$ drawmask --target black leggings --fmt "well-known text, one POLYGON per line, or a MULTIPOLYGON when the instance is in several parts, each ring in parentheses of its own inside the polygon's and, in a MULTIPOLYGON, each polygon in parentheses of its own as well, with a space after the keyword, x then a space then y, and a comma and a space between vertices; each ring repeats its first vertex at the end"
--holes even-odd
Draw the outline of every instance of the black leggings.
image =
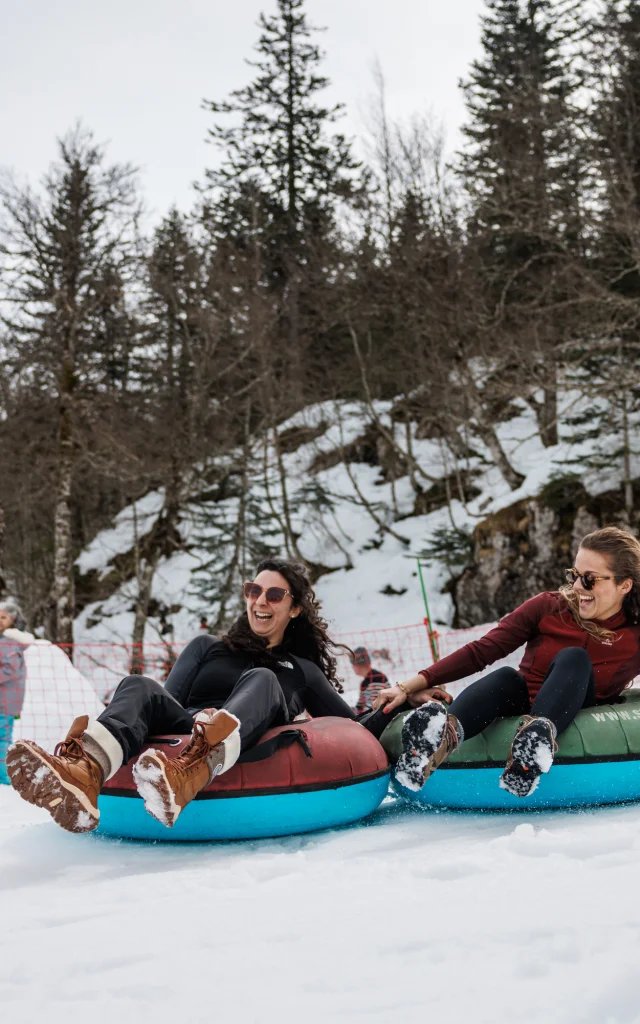
POLYGON ((558 734, 567 728, 581 708, 595 705, 595 688, 593 667, 589 656, 582 647, 570 647, 560 651, 548 669, 545 679, 532 705, 524 679, 514 668, 502 667, 468 686, 450 705, 449 712, 459 720, 466 740, 483 731, 495 718, 513 716, 529 713, 550 719, 556 727, 558 734))
MULTIPOLYGON (((143 745, 149 737, 165 734, 191 734, 197 709, 186 709, 159 683, 148 677, 132 675, 121 680, 109 704, 97 720, 108 729, 123 749, 125 763, 139 754, 143 745)), ((223 706, 240 720, 241 752, 255 745, 269 728, 288 724, 291 717, 285 696, 275 673, 266 667, 259 667, 243 671, 223 706)), ((379 711, 360 716, 363 725, 378 738, 390 720, 379 711)))
MULTIPOLYGON (((118 686, 110 703, 98 719, 114 736, 124 751, 124 763, 138 755, 148 737, 165 733, 191 734, 196 710, 187 710, 156 681, 148 677, 132 675, 125 678, 118 686)), ((256 743, 268 728, 289 723, 289 716, 284 695, 275 673, 267 668, 259 667, 244 671, 223 706, 240 720, 240 735, 242 752, 256 743)))

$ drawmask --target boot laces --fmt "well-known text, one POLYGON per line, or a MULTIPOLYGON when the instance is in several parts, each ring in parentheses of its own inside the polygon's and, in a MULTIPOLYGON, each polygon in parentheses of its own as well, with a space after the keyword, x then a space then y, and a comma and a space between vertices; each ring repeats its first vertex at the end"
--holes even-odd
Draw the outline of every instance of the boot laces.
POLYGON ((75 737, 68 737, 64 740, 57 744, 54 750, 54 756, 61 757, 67 757, 73 759, 78 760, 87 755, 79 738, 75 737))
POLYGON ((208 754, 210 750, 210 746, 205 737, 205 724, 197 722, 194 725, 193 735, 191 740, 176 759, 172 761, 173 766, 186 774, 190 774, 199 768, 203 760, 208 754))
POLYGON ((447 720, 444 737, 446 744, 447 753, 450 754, 458 749, 460 741, 458 731, 451 717, 447 715, 447 720))

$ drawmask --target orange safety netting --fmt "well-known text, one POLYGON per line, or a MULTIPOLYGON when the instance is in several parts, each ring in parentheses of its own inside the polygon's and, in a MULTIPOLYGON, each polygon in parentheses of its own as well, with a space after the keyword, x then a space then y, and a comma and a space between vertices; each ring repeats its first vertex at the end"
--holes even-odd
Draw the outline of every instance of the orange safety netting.
MULTIPOLYGON (((358 646, 367 648, 373 666, 388 676, 390 682, 404 680, 416 674, 419 670, 429 667, 434 662, 427 624, 424 622, 410 626, 354 632, 336 635, 335 640, 346 644, 352 649, 358 646)), ((494 624, 490 623, 462 630, 433 631, 432 636, 440 660, 466 644, 483 636, 494 624)), ((352 672, 348 657, 342 656, 340 660, 340 675, 344 680, 346 693, 350 696, 356 692, 358 681, 352 672)), ((491 670, 506 664, 515 667, 519 665, 523 652, 522 648, 491 666, 491 670)), ((454 695, 484 673, 478 673, 459 682, 447 685, 447 689, 454 695)))

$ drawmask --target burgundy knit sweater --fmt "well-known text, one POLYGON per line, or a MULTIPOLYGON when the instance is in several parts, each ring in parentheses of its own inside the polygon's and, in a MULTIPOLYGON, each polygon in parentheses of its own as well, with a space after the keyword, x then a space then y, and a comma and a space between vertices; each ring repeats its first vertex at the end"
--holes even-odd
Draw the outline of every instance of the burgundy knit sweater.
POLYGON ((563 597, 555 592, 544 592, 527 601, 502 619, 497 626, 478 640, 473 641, 421 672, 430 687, 455 681, 478 672, 526 644, 519 670, 525 680, 532 701, 537 694, 552 662, 560 650, 569 647, 583 647, 589 655, 594 668, 596 698, 601 701, 616 697, 634 677, 640 674, 640 625, 628 625, 623 611, 607 620, 598 621, 598 625, 614 632, 616 637, 612 644, 603 643, 587 632, 576 623, 563 597))

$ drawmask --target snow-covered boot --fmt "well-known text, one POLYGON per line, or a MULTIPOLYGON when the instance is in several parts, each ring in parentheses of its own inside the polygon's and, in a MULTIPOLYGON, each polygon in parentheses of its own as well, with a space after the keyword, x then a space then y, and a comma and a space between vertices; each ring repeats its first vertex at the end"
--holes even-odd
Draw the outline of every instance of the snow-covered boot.
POLYGON ((396 765, 396 779, 409 790, 418 791, 437 767, 458 747, 461 740, 461 728, 455 716, 449 715, 445 705, 438 701, 433 700, 422 705, 410 713, 405 719, 402 730, 402 753, 396 765))
POLYGON ((557 749, 555 725, 548 718, 529 716, 524 716, 522 725, 516 733, 507 762, 499 783, 500 787, 517 797, 525 797, 534 791, 538 784, 541 774, 548 772, 552 765, 554 755, 557 749))
POLYGON ((98 797, 105 773, 96 759, 88 754, 83 744, 83 738, 89 722, 87 715, 74 720, 65 740, 56 746, 54 755, 49 753, 31 741, 19 740, 8 749, 6 765, 11 784, 23 799, 48 811, 55 822, 69 832, 82 833, 95 829, 99 823, 98 797))
POLYGON ((169 760, 163 752, 151 749, 141 754, 133 768, 133 777, 140 795, 144 801, 147 812, 168 828, 173 827, 182 809, 216 776, 228 770, 237 760, 240 753, 239 720, 227 710, 210 709, 199 713, 196 717, 192 738, 178 757, 169 760))

